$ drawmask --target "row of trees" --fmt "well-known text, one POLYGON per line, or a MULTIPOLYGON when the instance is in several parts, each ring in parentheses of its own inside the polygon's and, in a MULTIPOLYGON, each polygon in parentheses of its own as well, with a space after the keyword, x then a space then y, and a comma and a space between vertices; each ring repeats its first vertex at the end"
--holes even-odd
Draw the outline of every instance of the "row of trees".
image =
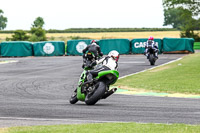
POLYGON ((200 41, 200 37, 198 32, 195 32, 195 30, 200 30, 200 20, 199 16, 200 10, 200 1, 198 0, 163 0, 164 14, 164 26, 168 25, 172 25, 174 29, 175 28, 179 30, 181 30, 180 36, 183 37, 188 37, 193 38, 197 41, 200 41))
POLYGON ((138 32, 153 31, 174 31, 177 29, 169 28, 71 28, 69 29, 61 30, 51 29, 46 31, 49 33, 91 33, 106 32, 138 32))
MULTIPOLYGON (((48 33, 91 33, 108 32, 145 32, 162 31, 177 31, 177 29, 173 28, 68 28, 70 29, 61 30, 53 29, 45 30, 47 34, 48 33)), ((11 33, 11 34, 15 32, 15 30, 3 30, 5 31, 0 31, 0 33, 11 33)), ((24 30, 29 33, 30 33, 30 30, 24 30)))

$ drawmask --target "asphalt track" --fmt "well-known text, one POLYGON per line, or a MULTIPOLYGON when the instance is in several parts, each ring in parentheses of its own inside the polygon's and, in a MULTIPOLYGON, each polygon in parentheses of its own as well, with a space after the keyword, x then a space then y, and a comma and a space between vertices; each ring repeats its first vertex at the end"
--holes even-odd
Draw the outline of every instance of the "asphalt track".
MULTIPOLYGON (((7 60, 18 61, 12 63, 0 64, 0 127, 2 127, 36 125, 67 124, 93 123, 110 122, 129 122, 152 123, 177 123, 196 124, 200 124, 200 99, 184 98, 157 97, 149 96, 140 96, 115 94, 104 100, 100 100, 95 106, 87 106, 82 101, 74 105, 69 104, 69 97, 76 86, 80 75, 82 71, 81 67, 82 59, 80 56, 64 56, 62 57, 37 57, 15 58, 1 58, 0 61, 7 60)), ((121 55, 119 62, 119 69, 120 77, 147 69, 151 68, 147 59, 142 55, 121 55)), ((159 65, 179 58, 185 55, 177 54, 166 54, 164 55, 160 55, 156 65, 159 65)))

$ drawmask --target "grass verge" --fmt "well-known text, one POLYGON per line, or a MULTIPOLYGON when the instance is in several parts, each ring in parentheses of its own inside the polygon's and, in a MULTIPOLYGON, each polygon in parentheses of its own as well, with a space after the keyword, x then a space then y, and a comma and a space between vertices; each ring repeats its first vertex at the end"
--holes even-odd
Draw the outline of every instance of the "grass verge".
POLYGON ((167 65, 161 66, 151 70, 137 74, 118 80, 115 86, 120 86, 120 88, 129 88, 129 90, 133 89, 133 90, 137 89, 138 90, 142 89, 150 91, 160 92, 173 93, 196 94, 200 94, 200 81, 199 83, 200 75, 200 53, 195 53, 197 54, 191 54, 187 56, 184 56, 183 59, 173 63, 167 65))
POLYGON ((2 133, 81 133, 79 132, 86 133, 147 133, 145 132, 152 133, 196 133, 200 131, 200 125, 195 125, 175 124, 149 124, 131 123, 101 123, 97 124, 84 124, 66 125, 62 125, 46 126, 42 126, 22 127, 13 127, 9 128, 4 132, 2 133))

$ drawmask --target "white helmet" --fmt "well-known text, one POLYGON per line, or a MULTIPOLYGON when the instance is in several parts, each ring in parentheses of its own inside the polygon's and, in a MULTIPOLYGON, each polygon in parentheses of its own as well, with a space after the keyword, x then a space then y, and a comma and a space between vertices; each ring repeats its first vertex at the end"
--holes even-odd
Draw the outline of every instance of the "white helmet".
POLYGON ((115 50, 113 50, 109 52, 108 56, 113 58, 114 60, 118 61, 119 57, 119 53, 115 50))

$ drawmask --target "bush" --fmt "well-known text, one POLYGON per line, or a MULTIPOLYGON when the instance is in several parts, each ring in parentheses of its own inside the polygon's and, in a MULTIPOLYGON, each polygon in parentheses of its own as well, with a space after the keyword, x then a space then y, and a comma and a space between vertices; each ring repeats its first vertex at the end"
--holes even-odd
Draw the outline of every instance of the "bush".
POLYGON ((45 30, 40 27, 34 28, 36 27, 32 27, 30 33, 32 34, 30 38, 30 41, 34 42, 39 41, 46 41, 47 40, 46 35, 46 34, 45 30))
MULTIPOLYGON (((30 37, 27 35, 26 34, 28 33, 22 30, 17 30, 14 32, 14 36, 13 34, 11 40, 14 41, 28 41, 30 37)), ((11 39, 7 38, 5 39, 9 40, 11 39)))
POLYGON ((200 41, 200 37, 198 33, 194 33, 193 31, 182 31, 180 34, 181 38, 186 38, 184 37, 190 38, 194 38, 195 41, 200 41))

